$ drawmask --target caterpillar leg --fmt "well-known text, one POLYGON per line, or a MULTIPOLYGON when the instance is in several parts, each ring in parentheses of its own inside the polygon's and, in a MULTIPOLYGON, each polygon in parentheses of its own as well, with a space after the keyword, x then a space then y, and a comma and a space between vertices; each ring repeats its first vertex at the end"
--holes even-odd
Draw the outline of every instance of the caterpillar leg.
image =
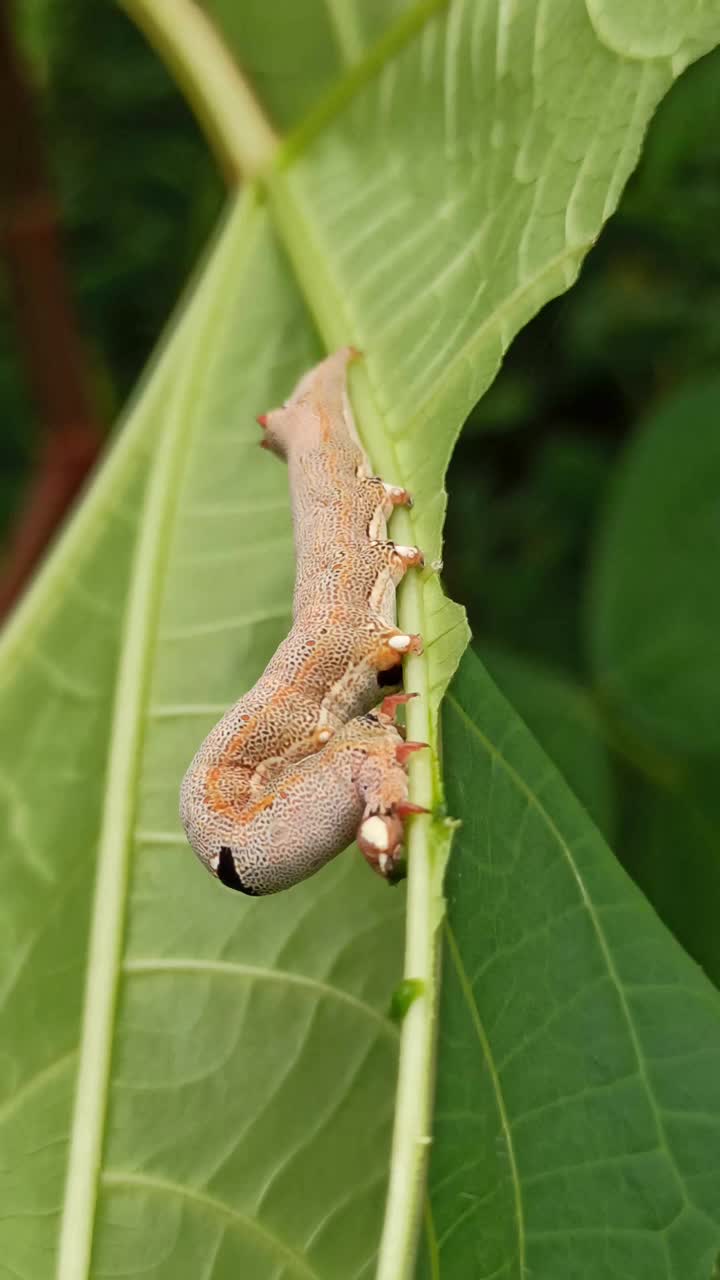
POLYGON ((404 767, 411 752, 426 748, 429 744, 403 741, 399 737, 395 722, 396 709, 416 697, 416 693, 399 693, 386 696, 378 708, 365 719, 379 724, 380 732, 373 727, 374 737, 368 741, 369 750, 358 774, 357 783, 365 802, 363 814, 356 837, 358 846, 371 869, 392 883, 403 877, 398 861, 404 842, 404 823, 409 814, 429 812, 408 800, 408 778, 404 767))
POLYGON ((381 483, 389 501, 393 507, 398 506, 402 506, 408 508, 412 508, 413 504, 413 497, 407 490, 401 487, 392 485, 381 481, 381 483))
POLYGON ((419 548, 378 539, 369 539, 363 548, 348 548, 349 567, 353 589, 357 591, 358 597, 366 601, 368 612, 384 620, 385 627, 395 619, 395 590, 409 568, 421 568, 424 564, 424 556, 419 548))
POLYGON ((385 671, 397 666, 402 657, 408 654, 414 654, 419 655, 423 653, 423 644, 422 637, 417 634, 408 634, 396 628, 389 628, 378 636, 370 658, 372 664, 378 672, 385 671))
POLYGON ((406 489, 385 482, 376 476, 363 475, 362 466, 356 474, 357 488, 354 509, 365 522, 367 534, 371 540, 386 537, 386 523, 396 506, 412 507, 413 499, 406 489))
POLYGON ((385 717, 394 724, 397 707, 401 705, 405 705, 412 700, 419 696, 416 692, 402 692, 385 696, 377 710, 377 714, 381 717, 385 717))
POLYGON ((426 747, 425 743, 398 743, 396 731, 389 731, 382 749, 369 753, 359 772, 357 783, 365 802, 362 818, 356 836, 358 847, 372 870, 392 882, 403 877, 399 864, 404 841, 405 820, 410 814, 426 811, 408 801, 408 778, 403 766, 410 752, 426 747))
POLYGON ((410 567, 416 567, 420 568, 424 567, 425 561, 424 555, 418 547, 399 544, 387 540, 371 539, 369 547, 364 554, 376 574, 385 566, 389 569, 393 581, 396 586, 410 567))
POLYGON ((372 496, 374 504, 382 507, 385 516, 389 517, 395 507, 400 506, 412 509, 413 503, 412 495, 405 488, 385 482, 379 476, 366 475, 359 469, 357 475, 362 490, 372 496))
POLYGON ((425 559, 421 550, 417 547, 399 544, 388 543, 387 548, 390 562, 402 576, 411 567, 423 568, 425 564, 425 559))

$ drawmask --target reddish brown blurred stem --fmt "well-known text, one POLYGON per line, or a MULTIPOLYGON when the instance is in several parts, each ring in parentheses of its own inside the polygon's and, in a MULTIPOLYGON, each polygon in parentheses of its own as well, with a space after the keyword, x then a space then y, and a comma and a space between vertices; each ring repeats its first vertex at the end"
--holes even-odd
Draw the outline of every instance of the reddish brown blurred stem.
POLYGON ((0 573, 0 616, 4 615, 20 591, 78 491, 101 446, 103 433, 94 408, 70 287, 61 252, 57 213, 46 170, 43 145, 30 83, 14 40, 11 0, 0 0, 0 251, 5 261, 20 356, 41 421, 41 442, 28 488, 13 528, 0 573))

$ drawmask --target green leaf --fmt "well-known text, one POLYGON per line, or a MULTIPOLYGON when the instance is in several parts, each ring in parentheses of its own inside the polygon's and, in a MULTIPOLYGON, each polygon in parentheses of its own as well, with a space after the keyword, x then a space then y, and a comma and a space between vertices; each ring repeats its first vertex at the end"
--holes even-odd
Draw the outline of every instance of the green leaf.
POLYGON ((622 0, 586 0, 589 17, 599 37, 608 47, 629 58, 667 58, 671 60, 676 74, 714 45, 717 38, 718 5, 711 3, 695 6, 693 11, 681 5, 668 5, 666 0, 641 0, 632 6, 625 5, 622 0))
POLYGON ((296 124, 342 74, 355 63, 403 11, 415 7, 406 0, 309 0, 294 4, 269 4, 264 0, 244 0, 241 6, 234 0, 207 0, 207 8, 229 47, 236 52, 241 66, 251 81, 269 116, 277 126, 286 129, 296 124))
POLYGON ((652 903, 665 923, 713 981, 720 988, 720 931, 718 927, 718 903, 720 899, 720 800, 717 784, 719 760, 713 757, 690 766, 679 763, 663 782, 633 777, 626 780, 621 828, 618 845, 623 864, 652 903))
POLYGON ((720 1240, 720 1173, 716 1156, 720 1118, 720 996, 668 934, 623 872, 557 773, 472 655, 467 652, 446 703, 444 720, 449 802, 463 820, 448 871, 436 1125, 430 1177, 430 1243, 423 1275, 449 1277, 473 1275, 533 1276, 538 1280, 613 1280, 620 1275, 639 1280, 708 1280, 720 1240))
MULTIPOLYGON (((4 974, 0 1111, 4 1161, 0 1253, 11 1273, 40 1280, 56 1273, 63 1280, 146 1271, 156 1277, 368 1277, 378 1252, 394 1110, 394 1136, 378 1275, 387 1280, 410 1277, 429 1119, 441 878, 449 844, 440 778, 427 759, 413 762, 413 794, 436 812, 411 826, 409 891, 389 892, 349 853, 292 893, 259 902, 239 902, 204 874, 185 845, 177 818, 178 779, 198 742, 224 706, 255 680, 288 625, 292 571, 285 473, 255 446, 254 414, 280 401, 321 350, 351 340, 366 353, 351 386, 363 438, 378 472, 415 490, 416 509, 395 519, 395 535, 437 556, 441 541, 444 467, 464 415, 489 383, 513 334, 550 296, 569 286, 634 163, 647 119, 673 77, 666 59, 631 59, 606 47, 581 7, 411 4, 281 149, 200 7, 178 0, 125 0, 172 63, 230 172, 254 173, 200 274, 192 299, 81 512, 15 621, 0 659, 4 740, 0 800, 7 808, 10 855, 2 864, 4 974), (401 977, 401 912, 407 906, 405 974, 416 994, 398 1032, 386 1014, 401 977)), ((426 636, 427 657, 408 662, 408 680, 425 695, 408 708, 411 735, 426 738, 468 635, 461 610, 444 598, 436 577, 412 578, 400 593, 401 624, 426 636)), ((315 80, 286 107, 288 119, 315 96, 315 80)), ((690 32, 708 7, 694 5, 681 29, 690 32)), ((365 11, 346 3, 342 22, 365 11)))
POLYGON ((505 696, 530 729, 607 839, 611 839, 615 824, 613 783, 604 725, 591 695, 572 679, 541 664, 497 648, 486 649, 483 645, 481 654, 484 665, 505 696))
POLYGON ((720 434, 716 426, 720 409, 720 381, 689 389, 668 401, 633 439, 618 473, 596 557, 589 611, 590 649, 597 681, 616 715, 638 735, 658 745, 692 754, 703 754, 720 749, 720 594, 717 589, 720 542, 717 497, 720 486, 720 434))
POLYGON ((720 548, 716 498, 720 483, 720 450, 716 425, 720 402, 720 383, 716 380, 692 386, 670 399, 641 427, 621 462, 599 540, 591 585, 589 616, 590 647, 598 685, 616 722, 628 737, 639 759, 659 757, 653 780, 635 778, 625 789, 623 822, 618 848, 624 863, 674 933, 716 982, 720 982, 720 957, 716 908, 720 874, 718 855, 720 828, 716 783, 720 745, 720 609, 718 605, 717 565, 720 548))
POLYGON ((78 1034, 79 1075, 64 1213, 62 1267, 71 1275, 87 1269, 91 1244, 93 1274, 142 1264, 170 1276, 188 1255, 233 1276, 242 1262, 252 1274, 332 1272, 345 1249, 361 1264, 373 1256, 385 1174, 398 1035, 384 1015, 400 966, 400 898, 375 881, 354 858, 340 860, 321 878, 254 911, 213 882, 190 855, 177 823, 177 783, 195 743, 243 682, 251 683, 287 627, 292 570, 286 472, 258 449, 254 410, 272 404, 319 352, 262 211, 250 200, 230 219, 185 320, 127 430, 109 487, 94 493, 29 618, 17 620, 15 648, 45 692, 32 735, 18 720, 15 740, 26 742, 25 772, 18 770, 10 820, 26 903, 17 920, 12 976, 18 975, 4 1041, 20 1051, 7 1074, 6 1134, 13 1157, 5 1201, 29 1216, 18 1225, 6 1217, 5 1257, 14 1270, 34 1277, 53 1274, 78 1034), (139 534, 127 595, 120 670, 114 670, 93 618, 104 605, 114 637, 126 587, 117 570, 117 526, 132 550, 131 502, 139 509, 139 534), (104 781, 97 769, 111 726, 85 1008, 78 1022, 97 812, 104 781), (51 778, 58 798, 33 820, 26 799, 44 751, 64 753, 51 778), (287 1194, 306 1163, 314 1172, 294 1221, 287 1194), (338 1153, 353 1147, 353 1196, 337 1177, 338 1153), (94 705, 96 684, 115 688, 115 708, 94 705), (22 641, 42 626, 46 612, 47 638, 23 656, 22 641), (159 437, 146 489, 147 445, 159 437), (32 1015, 45 992, 51 1016, 32 1015), (91 740, 84 731, 89 711, 99 731, 91 740), (111 495, 118 513, 105 524, 111 495), (36 910, 40 893, 49 923, 36 910), (147 1214, 153 1230, 136 1229, 147 1214), (35 1036, 18 1034, 27 1021, 35 1036), (254 326, 240 323, 252 309, 254 326))

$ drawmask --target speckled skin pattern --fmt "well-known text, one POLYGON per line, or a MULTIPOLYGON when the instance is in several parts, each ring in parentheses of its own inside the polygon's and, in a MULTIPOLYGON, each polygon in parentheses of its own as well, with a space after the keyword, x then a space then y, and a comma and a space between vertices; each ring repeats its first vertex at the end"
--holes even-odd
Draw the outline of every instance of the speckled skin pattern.
POLYGON ((202 744, 182 781, 180 814, 190 844, 204 864, 227 885, 255 897, 276 892, 309 877, 356 838, 371 867, 389 879, 395 878, 404 817, 415 809, 408 804, 405 760, 420 744, 404 743, 394 723, 395 707, 407 697, 392 694, 373 712, 386 687, 399 684, 402 655, 422 651, 420 636, 408 636, 395 627, 395 587, 409 567, 424 563, 419 550, 387 542, 386 521, 395 505, 410 505, 408 493, 373 476, 358 439, 347 394, 346 365, 358 353, 344 347, 306 374, 284 406, 258 419, 266 432, 261 445, 288 461, 297 565, 292 627, 255 686, 224 715, 202 744))

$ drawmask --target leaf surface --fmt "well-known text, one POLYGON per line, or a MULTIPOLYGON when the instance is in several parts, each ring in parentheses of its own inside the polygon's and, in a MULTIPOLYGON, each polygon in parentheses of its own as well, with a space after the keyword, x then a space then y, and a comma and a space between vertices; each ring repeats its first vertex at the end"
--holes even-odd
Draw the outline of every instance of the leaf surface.
POLYGON ((472 1274, 559 1280, 655 1279, 707 1280, 720 1242, 720 1174, 715 1156, 720 1122, 720 996, 670 936, 617 864, 589 819, 471 652, 467 653, 448 696, 444 720, 449 801, 464 819, 449 866, 436 1126, 430 1179, 432 1238, 423 1275, 452 1278, 472 1274))
POLYGON ((284 130, 292 129, 323 96, 403 12, 412 11, 415 6, 408 0, 307 0, 291 5, 266 4, 264 0, 245 0, 241 6, 233 0, 207 0, 206 7, 255 88, 265 110, 275 125, 284 130))
POLYGON ((621 838, 622 862, 675 936, 720 988, 720 937, 717 925, 717 905, 720 900, 720 801, 717 784, 719 758, 714 756, 688 764, 678 764, 663 781, 634 778, 625 799, 621 838))
POLYGON ((483 664, 508 701, 522 718, 607 839, 611 838, 615 824, 614 786, 603 723, 590 693, 568 676, 540 663, 497 648, 482 647, 483 664))
POLYGON ((715 381, 686 390, 668 401, 634 437, 619 470, 598 547, 589 609, 589 638, 596 679, 616 712, 635 732, 664 748, 696 755, 720 750, 720 594, 716 588, 720 546, 717 496, 720 485, 720 433, 717 426, 720 403, 720 383, 715 381))
POLYGON ((720 609, 717 586, 720 539, 716 500, 720 485, 720 438, 717 427, 720 404, 720 382, 712 380, 691 386, 672 397, 637 431, 620 463, 597 546, 588 609, 589 647, 598 685, 616 722, 629 734, 638 757, 659 757, 654 779, 636 783, 626 801, 622 835, 622 859, 671 928, 717 983, 720 978, 720 961, 716 909, 720 871, 720 820, 716 783, 720 753, 720 609))
MULTIPOLYGON (((292 566, 285 472, 255 446, 254 414, 278 403, 322 350, 352 340, 366 355, 351 384, 361 431, 378 473, 415 491, 415 512, 396 521, 396 535, 438 555, 444 506, 442 473, 463 416, 489 383, 514 332, 545 300, 569 285, 634 163, 647 119, 673 77, 669 60, 626 58, 599 39, 582 5, 419 4, 403 7, 397 26, 368 31, 381 40, 352 68, 230 213, 181 320, 134 409, 118 447, 8 635, 0 666, 7 723, 0 801, 7 806, 11 857, 2 863, 6 964, 0 1115, 5 1150, 0 1256, 11 1274, 41 1280, 59 1270, 60 1280, 132 1275, 331 1279, 372 1275, 382 1220, 397 1067, 397 1034, 384 1014, 401 974, 403 889, 389 894, 349 853, 293 892, 260 902, 239 901, 204 874, 184 844, 177 817, 177 789, 185 764, 219 712, 257 677, 289 623, 292 566)), ((405 975, 431 974, 405 1018, 387 1223, 378 1272, 386 1280, 410 1276, 429 1094, 434 1001, 432 966, 448 832, 440 819, 412 827, 405 975)), ((432 578, 407 582, 400 603, 402 624, 425 635, 428 656, 410 663, 409 678, 426 696, 411 708, 411 732, 428 721, 467 641, 463 617, 432 578)), ((440 806, 440 778, 420 759, 412 765, 415 794, 440 806)), ((276 108, 279 118, 294 119, 316 95, 309 68, 307 88, 276 108)), ((241 66, 259 61, 238 30, 233 47, 241 66)), ((687 30, 696 22, 698 5, 687 7, 687 30)))

